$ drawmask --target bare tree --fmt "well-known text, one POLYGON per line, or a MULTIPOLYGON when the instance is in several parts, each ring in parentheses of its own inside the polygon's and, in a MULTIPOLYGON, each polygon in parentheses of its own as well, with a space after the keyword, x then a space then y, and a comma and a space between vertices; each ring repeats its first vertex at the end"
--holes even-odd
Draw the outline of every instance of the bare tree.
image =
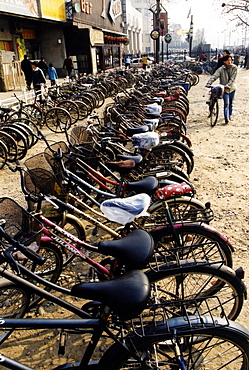
POLYGON ((248 26, 249 26, 249 0, 229 0, 227 1, 222 3, 221 5, 224 9, 223 8, 223 12, 232 16, 233 20, 238 20, 239 24, 237 25, 241 25, 244 24, 248 26))

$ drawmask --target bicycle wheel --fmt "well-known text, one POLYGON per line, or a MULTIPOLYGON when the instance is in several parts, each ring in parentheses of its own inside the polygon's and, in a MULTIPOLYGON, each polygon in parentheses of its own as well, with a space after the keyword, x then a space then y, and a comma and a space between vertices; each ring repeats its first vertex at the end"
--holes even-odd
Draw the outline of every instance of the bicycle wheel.
POLYGON ((86 104, 82 101, 78 100, 74 100, 74 101, 77 105, 79 109, 79 120, 81 120, 85 119, 88 115, 88 110, 86 104))
POLYGON ((218 100, 216 99, 212 99, 210 102, 209 109, 209 113, 210 123, 211 127, 214 127, 216 124, 218 119, 219 109, 218 100))
POLYGON ((63 100, 57 104, 58 107, 63 108, 69 112, 71 119, 71 123, 72 125, 76 123, 79 119, 80 114, 78 105, 73 101, 69 100, 63 100))
POLYGON ((25 111, 24 113, 21 109, 21 111, 17 111, 9 115, 6 121, 4 122, 6 123, 11 121, 14 120, 22 118, 29 118, 29 116, 25 111))
MULTIPOLYGON (((185 260, 178 263, 171 263, 160 267, 158 271, 148 270, 146 274, 152 286, 152 291, 158 302, 165 302, 208 297, 213 296, 217 296, 222 304, 222 312, 219 305, 217 308, 217 300, 210 300, 209 305, 210 311, 215 316, 227 317, 231 320, 235 320, 239 315, 243 306, 246 290, 245 286, 235 272, 225 265, 217 264, 209 265, 202 261, 197 262, 185 260)), ((174 312, 174 307, 172 307, 172 315, 174 312)), ((180 309, 175 307, 176 310, 180 309)))
POLYGON ((171 226, 167 225, 150 231, 151 234, 155 242, 155 252, 152 258, 151 263, 152 266, 164 263, 169 259, 176 260, 176 258, 185 259, 199 259, 209 261, 220 261, 222 260, 225 265, 232 267, 232 252, 233 248, 225 237, 213 228, 209 228, 209 225, 194 223, 178 223, 174 225, 174 232, 173 234, 171 226), (174 234, 176 235, 180 242, 180 246, 177 245, 174 234))
POLYGON ((49 130, 54 131, 52 132, 60 133, 64 132, 70 128, 72 123, 70 115, 68 111, 63 108, 57 107, 56 107, 49 109, 46 113, 44 119, 44 121, 49 130))
POLYGON ((13 127, 20 131, 22 134, 26 139, 27 145, 29 150, 33 145, 33 136, 34 136, 31 131, 30 127, 27 126, 20 122, 14 121, 12 123, 11 121, 10 127, 13 127))
POLYGON ((11 136, 12 136, 15 141, 17 145, 17 159, 21 160, 22 159, 26 156, 28 149, 28 145, 27 138, 20 130, 15 127, 12 127, 11 125, 9 126, 5 126, 1 127, 1 130, 6 132, 7 133, 11 136))
POLYGON ((191 161, 187 154, 181 149, 172 145, 159 145, 151 149, 147 158, 146 166, 146 170, 153 169, 153 170, 157 169, 157 171, 169 169, 171 164, 171 166, 175 165, 179 167, 185 171, 189 174, 191 173, 193 169, 191 163, 191 161))
POLYGON ((23 111, 27 114, 28 118, 29 118, 37 124, 38 126, 41 125, 43 118, 43 113, 41 109, 35 105, 33 104, 28 104, 23 107, 23 111))
POLYGON ((129 352, 116 343, 107 350, 100 360, 99 367, 103 370, 132 369, 136 370, 141 369, 170 370, 174 369, 197 370, 215 370, 219 369, 230 370, 247 370, 249 365, 249 332, 239 324, 232 322, 226 325, 226 321, 218 318, 214 327, 213 319, 208 316, 202 316, 204 323, 199 322, 202 320, 189 316, 192 327, 187 323, 185 317, 180 317, 169 319, 165 325, 161 323, 153 328, 148 325, 144 330, 145 334, 140 336, 131 335, 125 338, 125 343, 129 350, 142 360, 134 360, 129 352))
MULTIPOLYGON (((0 284, 0 316, 2 319, 7 318, 20 318, 24 316, 25 312, 27 312, 30 300, 30 296, 28 292, 23 288, 15 285, 4 279, 1 279, 0 284)), ((13 331, 13 329, 6 329, 4 330, 0 330, 0 344, 2 344, 9 336, 13 331)))
POLYGON ((36 274, 53 283, 56 283, 59 278, 62 271, 63 259, 60 250, 55 246, 52 243, 48 242, 41 241, 41 244, 39 248, 38 253, 44 258, 45 262, 41 266, 31 261, 26 261, 28 262, 23 265, 27 268, 36 273, 36 274))

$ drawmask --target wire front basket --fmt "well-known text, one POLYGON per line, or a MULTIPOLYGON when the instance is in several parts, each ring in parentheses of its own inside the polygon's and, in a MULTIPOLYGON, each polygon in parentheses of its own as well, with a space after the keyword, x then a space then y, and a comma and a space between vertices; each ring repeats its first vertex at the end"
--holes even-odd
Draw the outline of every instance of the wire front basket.
POLYGON ((14 239, 26 245, 28 245, 36 240, 38 244, 42 230, 42 226, 40 222, 32 215, 28 212, 15 201, 10 198, 5 197, 0 199, 0 215, 2 226, 5 232, 14 239))

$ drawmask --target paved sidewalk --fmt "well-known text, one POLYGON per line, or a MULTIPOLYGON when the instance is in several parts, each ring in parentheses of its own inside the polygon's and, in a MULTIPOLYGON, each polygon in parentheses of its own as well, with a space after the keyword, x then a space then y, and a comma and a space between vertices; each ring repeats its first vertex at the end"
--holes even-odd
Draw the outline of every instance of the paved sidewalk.
MULTIPOLYGON (((19 98, 23 99, 26 93, 30 97, 35 95, 31 89, 31 92, 25 89, 25 87, 22 88, 22 90, 19 86, 17 89, 5 92, 0 92, 0 107, 3 106, 5 107, 11 105, 16 102, 17 102, 17 98, 13 97, 14 92, 19 98)), ((65 79, 63 78, 59 78, 58 80, 58 84, 65 82, 65 79)), ((47 80, 47 86, 50 87, 50 82, 51 81, 47 80)))

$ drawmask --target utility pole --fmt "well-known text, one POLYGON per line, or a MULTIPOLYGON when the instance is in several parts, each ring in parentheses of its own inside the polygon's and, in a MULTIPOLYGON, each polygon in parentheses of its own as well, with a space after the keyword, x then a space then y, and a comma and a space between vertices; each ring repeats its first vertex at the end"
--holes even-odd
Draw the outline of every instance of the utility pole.
POLYGON ((158 32, 158 36, 155 40, 156 44, 155 46, 156 62, 158 65, 159 61, 160 42, 160 36, 159 38, 160 32, 160 13, 162 9, 166 11, 162 5, 161 6, 160 0, 156 0, 156 4, 152 5, 149 10, 153 13, 154 29, 155 30, 158 32))
POLYGON ((192 48, 193 34, 193 15, 191 15, 190 27, 189 32, 189 56, 191 57, 192 52, 192 48))

